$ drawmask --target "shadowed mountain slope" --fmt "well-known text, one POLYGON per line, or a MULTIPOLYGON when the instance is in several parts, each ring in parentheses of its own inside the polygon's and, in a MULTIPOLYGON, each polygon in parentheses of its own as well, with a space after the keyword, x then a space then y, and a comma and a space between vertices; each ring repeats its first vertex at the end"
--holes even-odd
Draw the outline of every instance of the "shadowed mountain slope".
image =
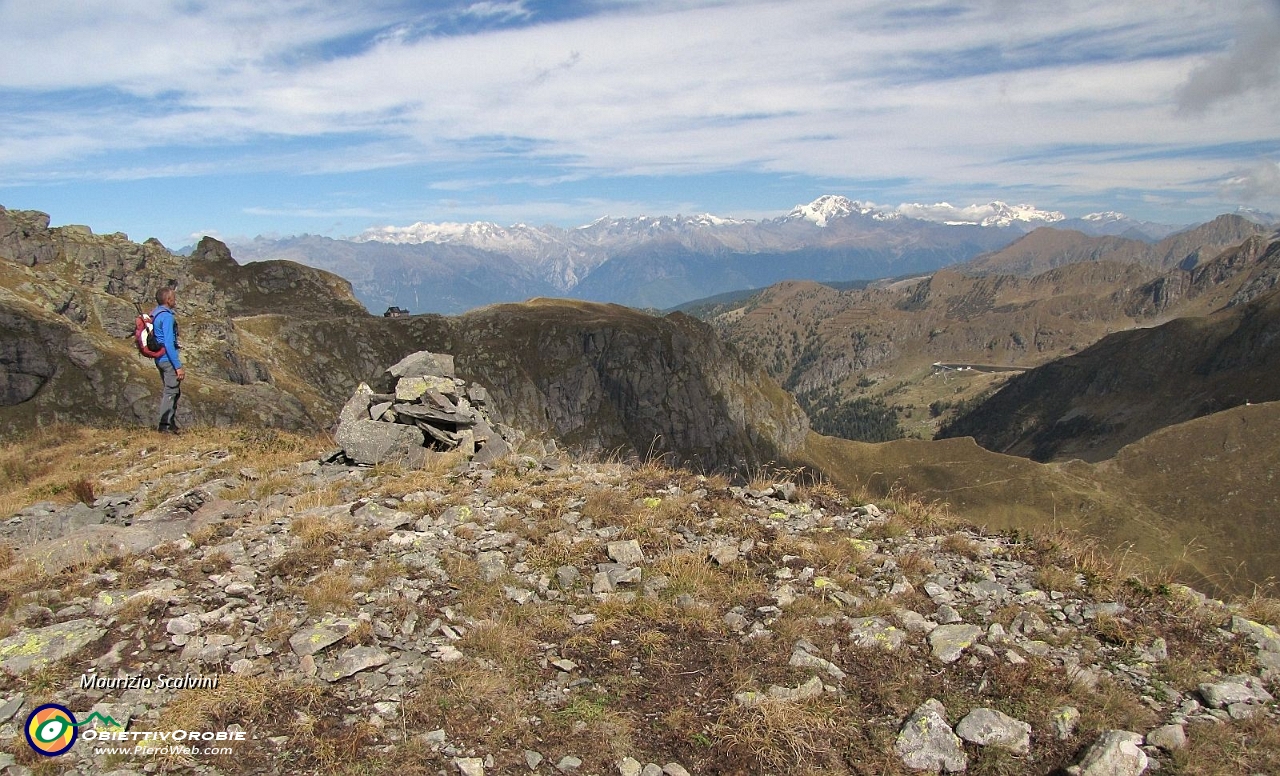
POLYGON ((1041 461, 1077 458, 1093 461, 1109 458, 1122 447, 1161 428, 1250 402, 1280 401, 1280 291, 1271 291, 1253 301, 1204 317, 1179 318, 1157 327, 1116 333, 1078 354, 1046 364, 1010 380, 999 392, 943 429, 941 437, 972 436, 985 448, 1041 461))

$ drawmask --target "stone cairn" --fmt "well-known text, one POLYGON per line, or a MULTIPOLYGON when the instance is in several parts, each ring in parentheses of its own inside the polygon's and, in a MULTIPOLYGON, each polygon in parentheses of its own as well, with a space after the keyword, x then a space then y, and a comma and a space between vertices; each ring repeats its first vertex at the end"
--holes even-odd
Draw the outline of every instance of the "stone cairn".
POLYGON ((409 467, 420 467, 430 454, 461 450, 472 461, 485 464, 503 457, 518 445, 521 436, 516 430, 502 424, 495 408, 489 406, 488 391, 482 386, 455 377, 453 355, 419 351, 408 356, 386 370, 378 384, 385 392, 381 394, 362 382, 341 411, 336 436, 341 450, 330 457, 331 461, 357 465, 394 463, 409 467))

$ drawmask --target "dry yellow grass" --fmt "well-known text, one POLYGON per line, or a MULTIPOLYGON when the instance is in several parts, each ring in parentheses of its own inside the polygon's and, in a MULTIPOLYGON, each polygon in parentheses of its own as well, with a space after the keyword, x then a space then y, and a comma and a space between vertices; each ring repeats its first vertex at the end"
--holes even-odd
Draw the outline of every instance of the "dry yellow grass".
POLYGON ((351 521, 344 518, 317 514, 299 516, 290 523, 289 532, 298 539, 302 547, 312 548, 330 545, 335 543, 352 531, 351 521))
POLYGON ((754 760, 763 771, 778 772, 791 772, 814 765, 816 761, 833 751, 836 725, 831 704, 818 701, 800 703, 761 696, 756 704, 748 706, 730 704, 718 721, 715 732, 720 744, 741 756, 754 760))
POLYGON ((536 672, 535 656, 537 644, 526 630, 506 619, 480 621, 468 630, 458 645, 466 654, 484 658, 499 666, 505 672, 514 676, 529 677, 536 672))
POLYGON ((940 547, 945 551, 956 554, 971 560, 976 560, 981 557, 981 547, 977 542, 961 533, 951 533, 944 538, 940 547))
POLYGON ((1036 573, 1036 584, 1038 588, 1048 591, 1070 592, 1075 590, 1079 587, 1077 576, 1074 572, 1065 570, 1053 565, 1039 567, 1036 573))
POLYGON ((348 569, 344 568, 325 572, 304 585, 297 591, 306 602, 309 610, 314 614, 349 611, 355 608, 354 594, 361 590, 348 569))
MULTIPOLYGON (((290 755, 302 764, 336 766, 335 745, 350 740, 351 730, 323 732, 313 724, 331 712, 323 687, 313 684, 288 681, 269 675, 250 676, 223 674, 216 688, 179 691, 163 710, 154 730, 219 730, 232 723, 240 724, 260 737, 283 734, 288 736, 290 755)), ((242 758, 248 753, 242 751, 232 755, 214 758, 214 763, 224 768, 244 768, 247 764, 242 758)), ((183 756, 167 755, 160 758, 162 769, 189 767, 195 763, 183 756)), ((357 748, 348 748, 343 754, 353 759, 358 755, 357 748)))
POLYGON ((598 525, 628 525, 637 513, 639 508, 630 492, 607 487, 594 490, 586 494, 584 504, 579 510, 583 516, 598 525))
POLYGON ((402 711, 405 724, 419 730, 445 729, 449 740, 473 741, 491 751, 505 751, 533 746, 535 731, 530 720, 539 714, 523 693, 513 691, 512 677, 467 661, 461 661, 445 665, 427 676, 417 690, 403 702, 402 711))
POLYGON ((590 539, 575 542, 563 537, 550 537, 543 541, 533 545, 526 550, 525 561, 532 567, 546 573, 552 573, 558 568, 565 565, 585 568, 604 555, 599 541, 590 539))
POLYGON ((62 503, 89 500, 100 493, 135 490, 144 483, 151 483, 146 506, 153 506, 182 490, 229 473, 229 466, 275 471, 315 457, 331 444, 327 439, 259 428, 196 428, 178 439, 138 427, 94 427, 58 424, 9 440, 0 455, 0 514, 8 515, 42 499, 62 503), (229 453, 222 463, 211 466, 209 455, 218 451, 229 453))

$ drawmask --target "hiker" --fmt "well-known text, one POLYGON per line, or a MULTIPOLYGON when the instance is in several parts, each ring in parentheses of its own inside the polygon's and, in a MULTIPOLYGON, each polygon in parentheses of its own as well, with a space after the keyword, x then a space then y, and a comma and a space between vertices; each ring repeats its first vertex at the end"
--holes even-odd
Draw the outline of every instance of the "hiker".
POLYGON ((163 353, 154 360, 162 380, 163 388, 160 404, 157 430, 162 433, 178 434, 179 430, 176 421, 177 407, 181 392, 181 382, 186 375, 178 352, 178 328, 174 311, 176 300, 176 289, 172 284, 160 287, 156 293, 157 306, 151 315, 153 321, 155 338, 163 348, 163 353))

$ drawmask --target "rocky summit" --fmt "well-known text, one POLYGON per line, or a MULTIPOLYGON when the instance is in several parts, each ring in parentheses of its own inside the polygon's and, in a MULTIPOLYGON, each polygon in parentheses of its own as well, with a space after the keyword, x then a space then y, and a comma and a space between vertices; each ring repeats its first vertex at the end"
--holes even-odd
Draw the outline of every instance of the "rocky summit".
POLYGON ((321 463, 327 441, 249 429, 193 432, 178 445, 154 433, 63 430, 4 452, 7 550, 0 573, 0 766, 7 773, 97 773, 728 774, 1078 773, 1084 775, 1276 773, 1280 768, 1280 729, 1274 697, 1280 672, 1280 604, 1260 597, 1225 603, 1157 578, 1137 577, 1071 535, 998 534, 975 529, 937 505, 902 497, 869 504, 824 484, 775 471, 741 482, 666 466, 514 451, 485 462, 457 448, 424 457, 418 465, 321 463), (71 750, 53 759, 36 754, 23 735, 29 714, 46 703, 60 703, 82 724, 71 750), (144 736, 174 731, 226 734, 209 754, 144 736))

